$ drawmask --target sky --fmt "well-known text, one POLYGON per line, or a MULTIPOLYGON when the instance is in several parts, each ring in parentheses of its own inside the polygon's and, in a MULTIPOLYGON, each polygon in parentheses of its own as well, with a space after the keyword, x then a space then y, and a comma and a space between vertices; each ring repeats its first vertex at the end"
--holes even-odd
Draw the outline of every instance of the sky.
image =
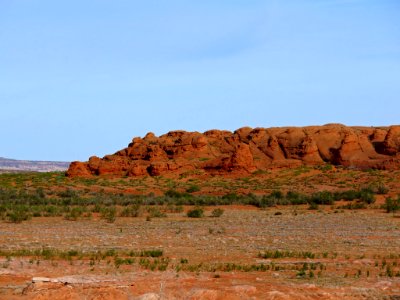
POLYGON ((158 135, 177 129, 203 132, 210 129, 234 130, 244 126, 261 127, 320 125, 328 123, 342 123, 348 125, 380 126, 400 123, 400 1, 396 0, 172 0, 165 1, 104 0, 0 0, 0 157, 37 160, 84 161, 94 154, 101 157, 126 147, 134 137, 153 132, 158 135))

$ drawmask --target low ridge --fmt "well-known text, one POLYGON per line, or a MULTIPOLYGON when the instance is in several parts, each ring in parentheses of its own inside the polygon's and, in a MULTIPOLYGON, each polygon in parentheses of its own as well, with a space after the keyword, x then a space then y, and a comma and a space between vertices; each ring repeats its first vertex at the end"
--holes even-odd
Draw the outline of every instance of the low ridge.
POLYGON ((128 147, 104 158, 91 157, 88 162, 72 162, 66 174, 72 177, 79 176, 110 175, 118 177, 127 176, 143 176, 147 175, 156 176, 170 174, 180 174, 192 171, 213 174, 244 174, 276 168, 290 168, 305 165, 322 165, 326 163, 364 169, 384 169, 389 170, 400 169, 400 126, 380 127, 350 127, 339 124, 329 124, 322 126, 266 128, 254 128, 244 127, 233 132, 217 130, 211 130, 203 133, 179 131, 172 131, 157 138, 153 133, 149 133, 143 138, 134 138, 128 147))
POLYGON ((26 171, 31 172, 47 172, 62 171, 66 171, 70 164, 69 162, 51 161, 38 161, 22 160, 18 160, 0 157, 0 173, 17 172, 22 172, 26 171))

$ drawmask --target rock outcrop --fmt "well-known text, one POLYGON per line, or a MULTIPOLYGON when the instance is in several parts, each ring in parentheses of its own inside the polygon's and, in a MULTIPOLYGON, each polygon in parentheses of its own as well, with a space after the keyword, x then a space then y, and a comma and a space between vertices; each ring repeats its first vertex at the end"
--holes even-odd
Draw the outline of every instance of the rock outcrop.
POLYGON ((72 162, 66 175, 73 177, 78 176, 108 175, 113 176, 142 176, 146 175, 157 176, 168 174, 181 174, 189 171, 216 174, 246 174, 261 170, 296 167, 303 165, 322 165, 327 163, 362 169, 370 168, 391 170, 400 168, 400 126, 380 127, 349 127, 339 124, 330 124, 322 126, 270 128, 242 128, 232 133, 228 131, 211 130, 204 133, 179 131, 173 131, 161 136, 157 137, 152 133, 147 134, 144 138, 134 138, 128 147, 104 158, 91 157, 88 162, 72 162))

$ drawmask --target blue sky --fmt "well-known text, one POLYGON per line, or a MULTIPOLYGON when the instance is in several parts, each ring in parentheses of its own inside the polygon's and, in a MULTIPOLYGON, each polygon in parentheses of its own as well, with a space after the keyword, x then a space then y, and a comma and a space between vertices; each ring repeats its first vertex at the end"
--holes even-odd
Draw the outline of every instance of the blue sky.
POLYGON ((149 130, 159 135, 175 129, 202 131, 215 128, 233 130, 245 126, 255 127, 316 125, 335 122, 351 125, 387 125, 400 123, 400 1, 391 0, 237 0, 201 1, 179 0, 160 1, 108 0, 0 0, 0 156, 22 159, 63 160, 85 160, 92 155, 102 156, 125 147, 134 136, 142 136, 149 130))

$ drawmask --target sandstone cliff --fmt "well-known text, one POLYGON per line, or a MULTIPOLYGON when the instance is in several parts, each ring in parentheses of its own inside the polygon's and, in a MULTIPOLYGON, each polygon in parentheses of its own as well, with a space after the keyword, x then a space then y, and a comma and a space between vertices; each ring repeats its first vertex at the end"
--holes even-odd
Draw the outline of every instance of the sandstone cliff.
POLYGON ((241 128, 234 132, 215 130, 211 130, 204 133, 179 131, 173 131, 159 137, 151 133, 147 134, 144 138, 134 138, 128 147, 104 158, 91 157, 88 162, 73 162, 67 172, 68 176, 84 176, 101 175, 124 176, 142 176, 147 175, 156 176, 168 174, 179 174, 191 171, 199 171, 212 174, 225 174, 230 173, 245 174, 267 169, 297 167, 303 165, 322 165, 326 163, 364 169, 372 168, 377 169, 400 169, 400 126, 380 127, 349 127, 339 124, 330 124, 322 126, 270 128, 241 128))

